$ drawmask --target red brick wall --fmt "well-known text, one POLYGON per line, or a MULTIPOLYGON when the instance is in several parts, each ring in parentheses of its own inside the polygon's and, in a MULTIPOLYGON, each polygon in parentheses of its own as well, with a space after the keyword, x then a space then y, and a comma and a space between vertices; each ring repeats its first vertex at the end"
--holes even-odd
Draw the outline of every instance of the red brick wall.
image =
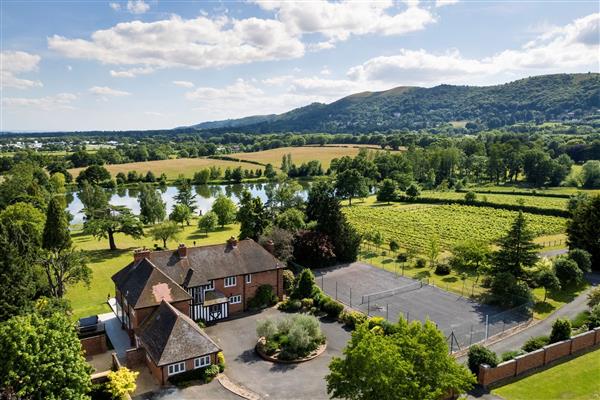
POLYGON ((594 345, 595 343, 595 339, 596 333, 593 331, 589 331, 578 335, 572 338, 572 343, 571 352, 574 353, 578 351, 594 345))
POLYGON ((559 342, 546 346, 545 364, 556 360, 571 354, 571 340, 568 340, 559 342))
POLYGON ((86 356, 91 356, 103 353, 108 350, 107 345, 106 338, 106 334, 102 332, 102 334, 86 338, 80 339, 81 344, 86 356))
POLYGON ((484 386, 486 386, 493 382, 515 376, 516 370, 516 362, 514 359, 500 364, 494 368, 484 368, 480 367, 480 372, 478 378, 479 383, 484 386))
POLYGON ((540 349, 529 353, 525 355, 516 357, 515 359, 517 363, 516 368, 516 375, 519 375, 524 372, 544 365, 545 353, 545 349, 540 349))
POLYGON ((143 364, 145 359, 145 349, 141 347, 133 349, 130 349, 126 351, 126 364, 128 368, 132 368, 136 366, 136 365, 143 364))

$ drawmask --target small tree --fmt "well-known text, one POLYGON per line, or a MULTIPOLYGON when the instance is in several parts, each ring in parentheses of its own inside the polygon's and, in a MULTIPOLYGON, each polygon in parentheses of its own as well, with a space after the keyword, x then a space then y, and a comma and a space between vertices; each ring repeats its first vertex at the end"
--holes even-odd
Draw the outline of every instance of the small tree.
POLYGON ((377 194, 377 200, 383 202, 387 202, 388 204, 395 199, 395 195, 396 185, 394 181, 390 179, 384 179, 381 184, 381 185, 377 194))
POLYGON ((591 268, 592 264, 591 257, 590 253, 582 249, 576 249, 569 250, 568 256, 571 260, 575 261, 580 270, 585 273, 587 272, 591 272, 591 268))
POLYGON ((583 280, 583 272, 579 268, 576 262, 569 258, 559 257, 554 262, 554 268, 556 276, 559 280, 562 286, 565 287, 572 284, 580 284, 583 280))
POLYGON ((437 235, 433 235, 430 240, 429 245, 427 252, 429 260, 430 265, 430 269, 434 267, 436 263, 440 253, 440 247, 439 238, 437 235))
POLYGON ((180 229, 175 221, 166 221, 152 227, 149 232, 154 240, 162 240, 163 244, 163 248, 167 249, 167 241, 172 240, 177 240, 180 229))
POLYGON ((561 287, 560 282, 553 271, 543 270, 538 275, 536 280, 537 280, 538 285, 544 288, 544 297, 543 302, 545 303, 547 298, 547 294, 548 290, 560 290, 561 287))
POLYGON ((140 219, 146 224, 154 224, 163 221, 166 215, 166 207, 159 192, 148 184, 141 184, 138 200, 140 207, 140 219))
POLYGON ((169 220, 179 223, 183 226, 185 222, 189 227, 192 214, 192 211, 186 205, 182 204, 176 204, 173 209, 173 210, 169 216, 169 220))
POLYGON ((120 399, 135 392, 136 388, 136 380, 139 374, 137 371, 132 371, 125 367, 121 367, 116 371, 109 372, 108 377, 108 381, 105 385, 114 398, 120 399))
POLYGON ((471 191, 470 191, 465 194, 465 201, 469 203, 471 203, 475 202, 476 198, 477 197, 475 192, 471 191))
POLYGON ((218 218, 218 224, 222 227, 234 221, 236 214, 236 207, 231 199, 223 195, 219 195, 215 200, 212 206, 211 210, 218 218))
POLYGON ((54 297, 63 298, 67 285, 73 285, 82 281, 89 289, 92 274, 92 270, 87 266, 87 262, 82 251, 75 250, 73 247, 59 252, 47 252, 40 262, 47 278, 49 290, 54 297))
POLYGON ((178 205, 184 205, 190 210, 190 214, 194 213, 196 206, 195 197, 196 199, 196 194, 193 193, 193 189, 190 183, 187 179, 183 179, 178 188, 178 194, 174 197, 178 205))
POLYGON ((308 298, 312 296, 313 288, 315 284, 315 279, 313 274, 311 270, 305 267, 301 272, 296 278, 297 283, 293 292, 292 297, 298 299, 308 298))
POLYGON ((199 219, 198 224, 199 228, 205 232, 206 236, 208 236, 208 232, 214 230, 217 226, 218 217, 216 213, 212 211, 209 211, 199 219))
POLYGON ((552 326, 552 330, 550 336, 550 343, 555 343, 561 341, 570 339, 571 335, 571 322, 567 319, 559 318, 554 322, 552 326))
POLYGON ((409 186, 406 190, 406 194, 409 198, 413 199, 417 198, 420 194, 420 189, 418 185, 414 182, 409 185, 409 186))
POLYGON ((253 198, 248 190, 244 190, 242 193, 239 206, 236 217, 241 226, 239 237, 241 239, 250 238, 257 240, 268 224, 267 213, 262 202, 259 197, 253 198))
POLYGON ((492 367, 496 367, 498 363, 498 359, 496 353, 480 345, 474 345, 469 348, 468 355, 468 366, 471 371, 472 372, 477 375, 479 371, 479 366, 482 364, 486 364, 492 367))
POLYGON ((503 272, 508 272, 517 278, 523 276, 523 267, 532 267, 538 260, 537 251, 542 247, 533 242, 534 237, 534 233, 528 229, 526 221, 522 212, 519 212, 508 233, 497 242, 500 248, 494 255, 493 260, 494 273, 503 272))
POLYGON ((97 165, 91 165, 82 171, 80 173, 76 179, 76 182, 80 185, 85 181, 86 181, 93 185, 97 185, 111 179, 110 173, 103 166, 97 165))
POLYGON ((399 249, 400 247, 397 241, 392 239, 391 241, 390 239, 389 246, 390 250, 392 253, 396 253, 399 249))

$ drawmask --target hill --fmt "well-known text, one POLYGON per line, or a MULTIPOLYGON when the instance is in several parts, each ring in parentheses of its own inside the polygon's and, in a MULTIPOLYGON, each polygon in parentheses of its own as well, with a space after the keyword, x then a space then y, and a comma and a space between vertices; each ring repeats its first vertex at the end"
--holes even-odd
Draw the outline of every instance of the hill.
POLYGON ((362 92, 345 97, 330 104, 314 103, 282 114, 257 116, 199 124, 189 128, 219 132, 229 131, 262 133, 295 131, 300 132, 364 132, 377 130, 429 128, 456 121, 470 121, 481 127, 493 128, 520 122, 537 122, 574 120, 597 115, 600 104, 600 73, 562 74, 531 77, 500 85, 482 87, 443 85, 430 88, 412 87, 399 87, 379 92, 362 92))

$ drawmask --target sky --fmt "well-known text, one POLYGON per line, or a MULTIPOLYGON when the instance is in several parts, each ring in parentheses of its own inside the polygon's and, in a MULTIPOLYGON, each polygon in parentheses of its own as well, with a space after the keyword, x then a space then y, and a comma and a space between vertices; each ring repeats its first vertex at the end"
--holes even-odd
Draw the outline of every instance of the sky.
POLYGON ((0 131, 111 130, 166 129, 214 120, 283 112, 315 102, 328 103, 355 92, 384 90, 399 86, 431 87, 440 84, 481 85, 499 84, 530 76, 553 73, 600 72, 600 1, 490 1, 486 0, 376 1, 317 0, 297 1, 171 1, 165 0, 93 1, 26 1, 0 0, 0 84, 1 90, 0 131))

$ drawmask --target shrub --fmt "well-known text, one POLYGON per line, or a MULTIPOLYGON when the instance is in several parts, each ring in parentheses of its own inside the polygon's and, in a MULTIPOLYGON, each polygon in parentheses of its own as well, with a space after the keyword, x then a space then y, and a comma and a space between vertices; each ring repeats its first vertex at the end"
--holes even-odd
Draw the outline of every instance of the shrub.
POLYGON ((321 289, 315 286, 312 296, 313 301, 313 305, 317 307, 321 307, 323 303, 329 299, 330 297, 324 293, 323 293, 321 289))
POLYGON ((285 312, 294 312, 300 310, 302 307, 301 301, 296 299, 289 299, 279 304, 278 309, 285 312))
POLYGON ((472 191, 470 191, 466 193, 464 197, 466 202, 472 203, 473 202, 476 200, 476 193, 472 191))
POLYGON ((314 303, 314 300, 311 298, 305 298, 301 300, 302 309, 309 310, 313 307, 314 303))
POLYGON ((294 287, 294 279, 295 279, 294 275, 292 271, 286 269, 286 270, 283 271, 282 279, 283 277, 283 289, 285 293, 289 295, 292 291, 294 287))
POLYGON ((250 308, 256 309, 257 308, 262 308, 274 305, 278 301, 277 297, 273 291, 272 285, 262 285, 258 287, 258 288, 254 297, 250 299, 248 304, 250 308))
POLYGON ((313 288, 315 284, 314 276, 311 270, 305 268, 297 277, 295 287, 291 297, 295 299, 299 299, 312 297, 313 292, 313 288))
POLYGON ((590 272, 592 264, 591 257, 590 253, 582 249, 571 249, 568 254, 568 258, 576 262, 577 265, 582 272, 590 272))
POLYGON ((330 318, 334 318, 337 319, 342 311, 344 310, 344 306, 340 303, 330 298, 329 299, 325 301, 321 308, 330 318))
POLYGON ((422 268, 426 267, 427 263, 427 260, 423 258, 419 258, 416 260, 416 264, 415 267, 418 268, 422 268))
POLYGON ((600 304, 598 304, 591 309, 589 317, 589 328, 592 329, 598 327, 600 327, 600 304))
POLYGON ((204 381, 208 383, 210 382, 219 374, 220 370, 219 366, 215 365, 211 365, 204 368, 203 367, 204 377, 204 381))
POLYGON ((561 341, 570 339, 571 335, 571 324, 569 320, 560 318, 554 322, 552 326, 552 330, 550 336, 550 343, 555 343, 561 341))
POLYGON ((548 336, 541 336, 537 337, 533 337, 527 340, 522 347, 523 352, 531 352, 539 349, 545 346, 550 343, 549 342, 550 340, 548 336))
POLYGON ((349 310, 351 311, 342 311, 339 318, 342 323, 347 327, 354 330, 356 326, 361 324, 367 321, 367 316, 361 312, 355 311, 349 310))
POLYGON ((408 261, 408 258, 406 253, 401 253, 397 255, 397 261, 403 263, 408 261))
POLYGON ((278 357, 282 359, 292 359, 305 356, 318 347, 324 340, 318 320, 313 316, 298 314, 293 316, 280 319, 275 322, 270 319, 268 325, 276 327, 274 334, 269 337, 263 336, 265 323, 261 321, 261 325, 257 325, 257 334, 266 338, 265 342, 262 349, 269 354, 273 354, 279 351, 278 357))
POLYGON ((572 284, 576 284, 580 283, 583 279, 583 272, 579 268, 576 262, 569 258, 562 257, 557 259, 554 263, 555 274, 561 283, 562 287, 572 284))
POLYGON ((443 275, 447 275, 450 274, 451 270, 451 266, 445 263, 438 263, 436 266, 435 270, 435 274, 443 276, 443 275))
POLYGON ((511 360, 516 357, 521 355, 524 354, 522 350, 515 351, 513 350, 514 351, 509 351, 502 353, 501 357, 501 361, 503 362, 511 360))
POLYGON ((584 310, 576 315, 572 320, 571 318, 571 325, 572 329, 578 329, 585 325, 589 324, 590 311, 584 310))
POLYGON ((140 372, 132 371, 125 367, 122 367, 116 371, 109 372, 108 377, 108 381, 106 384, 107 391, 111 393, 114 398, 122 398, 126 395, 131 394, 135 391, 136 387, 136 380, 140 372))
POLYGON ((266 338, 268 340, 274 337, 278 332, 278 328, 275 323, 272 319, 268 319, 264 320, 258 320, 257 325, 256 331, 258 336, 266 338))
POLYGON ((492 351, 482 346, 478 345, 474 345, 469 348, 468 355, 468 367, 474 374, 478 374, 479 370, 479 366, 482 364, 486 364, 492 367, 496 367, 498 363, 497 355, 492 351))
POLYGON ((217 363, 220 372, 224 372, 226 365, 225 358, 223 352, 221 352, 221 351, 217 353, 217 363))
POLYGON ((590 292, 587 297, 588 297, 588 301, 587 303, 588 307, 592 308, 599 304, 600 304, 600 287, 597 287, 590 291, 590 292))

